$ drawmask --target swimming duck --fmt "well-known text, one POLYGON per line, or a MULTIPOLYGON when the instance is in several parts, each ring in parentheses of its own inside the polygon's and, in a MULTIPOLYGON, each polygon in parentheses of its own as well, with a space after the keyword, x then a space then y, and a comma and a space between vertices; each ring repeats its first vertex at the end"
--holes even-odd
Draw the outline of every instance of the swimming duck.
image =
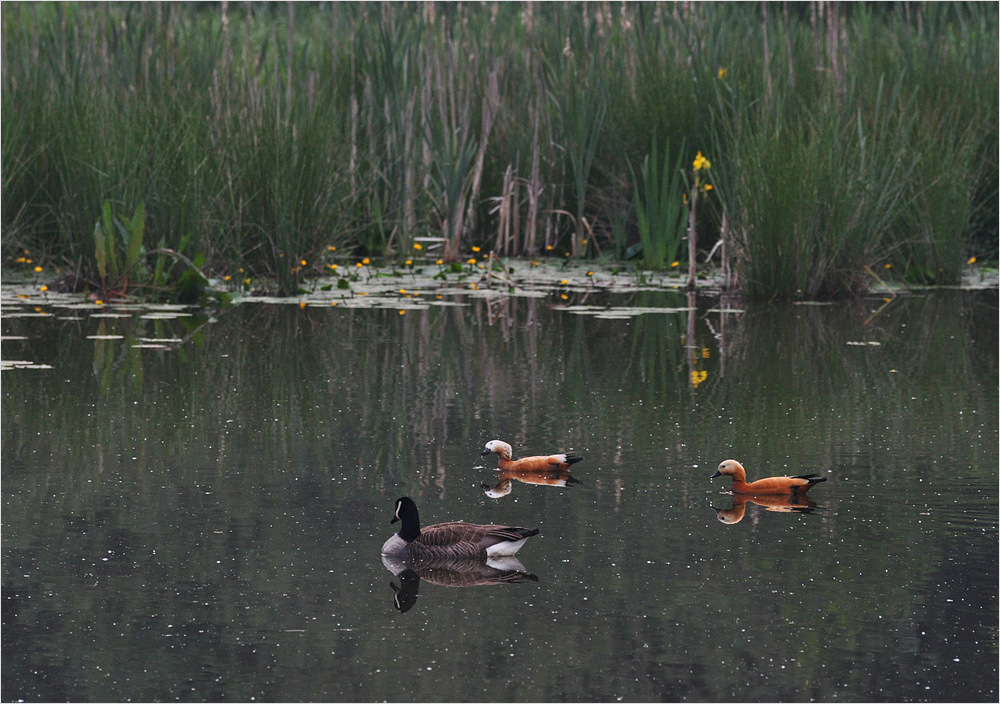
POLYGON ((817 483, 826 481, 826 477, 820 477, 816 474, 763 478, 750 483, 746 482, 746 473, 744 467, 736 460, 729 459, 722 462, 716 472, 712 475, 711 479, 724 475, 732 476, 732 492, 736 494, 781 495, 786 494, 799 495, 804 494, 817 483))
POLYGON ((556 469, 567 470, 573 464, 580 461, 584 458, 569 452, 547 456, 535 456, 527 457, 516 460, 512 460, 512 447, 508 443, 498 440, 493 440, 486 443, 482 456, 494 453, 499 455, 499 466, 500 470, 523 471, 531 471, 556 469))
POLYGON ((492 525, 483 525, 461 522, 450 522, 435 524, 421 529, 417 507, 410 497, 402 497, 397 500, 392 524, 401 521, 401 528, 382 545, 382 555, 406 557, 417 559, 426 559, 436 557, 484 560, 488 558, 514 555, 523 545, 528 538, 539 533, 538 529, 492 525))

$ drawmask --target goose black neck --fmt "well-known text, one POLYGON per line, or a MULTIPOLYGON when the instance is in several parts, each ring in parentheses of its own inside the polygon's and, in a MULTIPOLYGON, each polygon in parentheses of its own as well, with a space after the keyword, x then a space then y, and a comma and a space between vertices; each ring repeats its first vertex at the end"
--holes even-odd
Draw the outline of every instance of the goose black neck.
POLYGON ((397 515, 401 523, 401 527, 397 534, 408 543, 418 538, 421 532, 420 527, 419 514, 415 504, 412 500, 404 497, 400 502, 397 515))

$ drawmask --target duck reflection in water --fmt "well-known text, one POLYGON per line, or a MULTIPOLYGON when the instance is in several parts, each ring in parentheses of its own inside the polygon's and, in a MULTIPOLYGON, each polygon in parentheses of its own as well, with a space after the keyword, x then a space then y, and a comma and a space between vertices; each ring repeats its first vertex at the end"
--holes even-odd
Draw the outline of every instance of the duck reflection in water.
POLYGON ((498 499, 511 493, 513 479, 528 484, 566 488, 583 482, 571 476, 567 469, 555 469, 541 470, 498 470, 498 481, 497 485, 482 484, 485 494, 491 498, 498 499))
POLYGON ((712 507, 716 512, 718 520, 723 523, 729 525, 738 523, 744 518, 746 503, 750 502, 763 507, 768 511, 790 513, 812 513, 817 504, 806 496, 792 495, 779 496, 775 495, 734 495, 732 501, 732 507, 727 509, 712 507))
POLYGON ((399 578, 400 584, 389 582, 394 594, 394 607, 402 613, 408 611, 416 601, 421 580, 444 587, 465 587, 538 582, 538 577, 530 573, 516 557, 506 556, 481 560, 477 559, 435 558, 412 560, 383 554, 382 562, 389 571, 399 578))

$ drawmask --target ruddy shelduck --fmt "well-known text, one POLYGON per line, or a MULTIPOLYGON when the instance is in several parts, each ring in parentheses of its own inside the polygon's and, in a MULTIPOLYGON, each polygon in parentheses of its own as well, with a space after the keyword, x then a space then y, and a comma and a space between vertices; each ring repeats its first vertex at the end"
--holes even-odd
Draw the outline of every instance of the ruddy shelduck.
POLYGON ((489 524, 485 525, 461 522, 450 522, 431 525, 421 529, 418 510, 413 500, 408 497, 402 497, 397 500, 393 518, 390 523, 401 522, 401 529, 387 540, 382 547, 382 555, 402 558, 419 559, 439 558, 484 560, 504 556, 512 556, 520 549, 528 538, 538 534, 538 529, 532 529, 489 524))
POLYGON ((566 471, 573 464, 581 461, 584 457, 569 453, 563 453, 546 456, 535 456, 527 457, 516 460, 512 460, 512 448, 508 443, 498 440, 488 441, 481 456, 485 456, 494 453, 499 455, 499 469, 507 471, 537 471, 557 469, 566 471))
POLYGON ((762 478, 748 484, 744 467, 737 460, 727 459, 720 464, 718 470, 712 475, 711 479, 724 475, 730 475, 733 481, 731 491, 736 494, 777 495, 800 495, 804 494, 817 483, 826 481, 826 477, 820 477, 816 474, 762 478))

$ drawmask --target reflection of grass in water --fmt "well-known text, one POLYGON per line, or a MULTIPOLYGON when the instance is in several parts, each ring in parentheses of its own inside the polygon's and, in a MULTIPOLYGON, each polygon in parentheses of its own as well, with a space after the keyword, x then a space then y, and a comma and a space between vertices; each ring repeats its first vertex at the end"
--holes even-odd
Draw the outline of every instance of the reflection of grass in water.
MULTIPOLYGON (((826 618, 815 617, 788 647, 811 673, 822 674, 821 643, 848 644, 870 636, 858 618, 871 603, 883 605, 883 618, 907 621, 911 599, 884 600, 885 581, 853 578, 892 571, 919 596, 941 544, 913 531, 912 514, 851 520, 821 509, 810 524, 767 524, 783 545, 767 563, 752 560, 745 532, 724 537, 692 530, 671 537, 660 514, 696 507, 713 488, 706 478, 723 447, 757 469, 785 470, 775 463, 818 463, 798 470, 821 471, 851 462, 871 463, 853 475, 877 485, 908 467, 927 482, 950 476, 956 468, 931 464, 946 452, 941 443, 995 438, 997 376, 995 298, 977 294, 958 316, 953 294, 898 300, 864 329, 872 305, 752 309, 730 328, 726 377, 700 388, 696 405, 690 401, 679 337, 685 317, 645 315, 626 323, 551 312, 537 299, 516 299, 415 312, 299 310, 289 306, 247 306, 226 312, 182 355, 144 351, 142 386, 126 375, 112 376, 105 395, 93 373, 93 357, 81 355, 77 322, 5 320, 5 334, 41 330, 37 343, 57 371, 3 372, 4 480, 19 499, 5 513, 5 530, 25 539, 11 550, 12 574, 38 574, 41 561, 69 567, 80 584, 101 583, 80 604, 61 592, 17 612, 25 620, 71 609, 93 620, 83 633, 70 621, 52 621, 46 644, 70 652, 93 651, 94 637, 113 643, 129 632, 167 676, 182 665, 217 672, 219 659, 245 662, 247 650, 223 636, 229 629, 268 634, 291 626, 313 607, 347 614, 371 607, 370 592, 338 557, 360 560, 389 533, 386 498, 410 490, 436 493, 447 478, 448 500, 459 501, 466 477, 455 447, 477 454, 484 429, 501 422, 514 440, 545 438, 594 451, 579 471, 601 512, 643 506, 651 511, 635 530, 668 558, 652 567, 615 541, 585 542, 594 531, 583 511, 547 492, 546 523, 558 528, 579 575, 617 607, 632 593, 656 602, 649 627, 690 623, 704 607, 691 601, 720 563, 751 572, 764 566, 789 584, 817 584, 826 618), (213 644, 177 660, 170 649, 168 623, 213 644), (696 444, 689 456, 703 466, 693 471, 660 446, 696 444), (638 465, 636 453, 651 446, 662 461, 653 474, 638 465), (921 541, 926 550, 886 556, 883 546, 921 541), (661 343, 671 351, 640 372, 641 357, 661 343), (591 456, 613 457, 615 444, 624 448, 620 464, 593 466, 591 456), (673 560, 671 555, 694 544, 704 561, 673 560), (794 543, 810 525, 816 532, 808 547, 794 543), (670 600, 646 579, 669 580, 670 600), (847 346, 860 339, 878 339, 880 348, 847 346), (836 564, 830 555, 856 557, 850 565, 836 564), (126 591, 125 583, 163 586, 126 591), (45 515, 57 515, 55 525, 38 525, 45 515), (615 562, 621 570, 590 570, 615 562), (928 440, 908 445, 914 432, 928 440), (569 546, 587 544, 585 556, 569 546), (667 495, 649 486, 679 490, 667 495)), ((719 584, 718 600, 762 596, 775 582, 765 579, 719 584)), ((595 638, 584 628, 578 634, 588 649, 611 653, 632 631, 595 638)), ((778 603, 778 617, 801 623, 802 603, 791 595, 778 603)), ((992 478, 991 442, 984 442, 977 466, 960 469, 992 478)), ((385 643, 362 637, 349 643, 362 661, 385 643)), ((812 496, 828 507, 835 476, 812 496)), ((169 333, 147 320, 132 336, 169 333)), ((665 302, 650 292, 630 301, 645 305, 665 302)), ((113 320, 104 331, 126 333, 129 321, 113 320)), ((689 645, 651 641, 664 654, 689 645)), ((108 647, 92 654, 111 661, 119 651, 108 647)))

